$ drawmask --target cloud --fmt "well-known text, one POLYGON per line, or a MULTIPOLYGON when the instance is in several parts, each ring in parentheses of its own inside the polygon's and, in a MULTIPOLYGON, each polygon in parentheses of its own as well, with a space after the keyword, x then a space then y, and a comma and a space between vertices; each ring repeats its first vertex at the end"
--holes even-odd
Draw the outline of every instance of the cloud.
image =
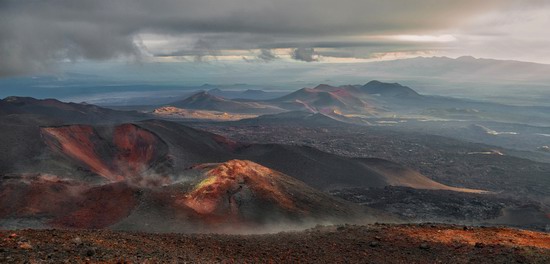
MULTIPOLYGON (((104 26, 101 21, 91 20, 87 21, 79 19, 65 17, 66 13, 61 10, 59 14, 50 8, 36 8, 33 2, 21 1, 6 1, 0 10, 0 76, 25 74, 26 73, 38 73, 50 70, 56 62, 68 60, 74 61, 82 58, 96 60, 103 60, 121 57, 131 57, 136 58, 140 56, 140 50, 134 42, 133 35, 119 27, 109 26, 104 26)), ((36 1, 37 6, 42 5, 36 1)))
POLYGON ((219 54, 218 53, 215 49, 213 49, 209 42, 202 39, 199 39, 194 45, 191 53, 194 53, 196 63, 197 62, 202 62, 204 57, 206 56, 215 57, 219 54))
POLYGON ((260 54, 257 56, 259 60, 266 61, 266 62, 274 60, 278 58, 270 49, 260 49, 260 54))
POLYGON ((314 49, 312 48, 305 48, 301 47, 293 50, 291 56, 294 60, 296 60, 308 62, 318 61, 318 57, 315 53, 314 49))
MULTIPOLYGON (((531 1, 528 6, 513 0, 466 0, 462 1, 446 0, 401 0, 389 1, 367 0, 280 0, 276 1, 262 0, 156 0, 92 0, 0 0, 0 76, 38 72, 50 69, 57 61, 76 60, 107 60, 119 58, 139 58, 144 55, 161 56, 182 54, 201 60, 207 56, 218 56, 222 50, 262 50, 258 58, 265 61, 273 60, 267 49, 288 48, 295 49, 295 58, 301 60, 313 60, 314 56, 308 56, 309 49, 327 47, 346 49, 351 46, 377 47, 376 52, 393 52, 396 45, 401 45, 400 50, 423 50, 434 41, 449 39, 421 37, 422 45, 397 39, 372 40, 377 36, 456 36, 451 31, 460 28, 470 20, 488 14, 504 14, 511 9, 540 10, 545 1, 531 1), (295 8, 299 5, 306 8, 295 8)), ((456 46, 460 44, 461 36, 457 36, 456 46)), ((460 32, 463 38, 469 32, 460 32)), ((489 31, 492 27, 483 27, 489 31)))

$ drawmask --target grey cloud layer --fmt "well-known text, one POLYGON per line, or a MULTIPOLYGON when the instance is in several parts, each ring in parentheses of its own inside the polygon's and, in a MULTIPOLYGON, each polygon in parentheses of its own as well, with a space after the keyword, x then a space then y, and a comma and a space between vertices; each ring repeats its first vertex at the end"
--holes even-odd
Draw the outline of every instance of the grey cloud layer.
POLYGON ((196 0, 191 1, 163 0, 148 1, 142 0, 0 0, 0 76, 19 74, 46 70, 53 63, 60 60, 92 59, 101 60, 123 57, 139 57, 144 49, 135 37, 142 33, 154 33, 158 35, 193 35, 197 37, 193 45, 186 47, 174 46, 170 53, 197 56, 214 55, 221 49, 262 49, 259 59, 266 60, 276 59, 268 50, 274 48, 296 48, 293 57, 299 60, 309 61, 308 51, 313 54, 313 48, 330 46, 335 47, 364 46, 390 47, 396 43, 343 40, 347 37, 356 37, 385 34, 428 34, 458 25, 470 17, 495 8, 504 8, 512 1, 442 0, 403 0, 389 1, 367 0, 279 0, 275 1, 257 0, 196 0))

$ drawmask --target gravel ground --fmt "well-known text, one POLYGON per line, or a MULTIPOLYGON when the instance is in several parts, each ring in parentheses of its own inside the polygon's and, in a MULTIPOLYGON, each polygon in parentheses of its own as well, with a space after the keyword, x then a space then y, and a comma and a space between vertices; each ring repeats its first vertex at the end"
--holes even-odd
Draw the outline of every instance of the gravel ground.
POLYGON ((550 263, 550 234, 504 228, 467 227, 452 225, 429 224, 413 225, 397 225, 375 224, 366 226, 345 225, 341 226, 321 226, 303 231, 258 235, 188 234, 162 234, 138 233, 104 230, 9 230, 0 231, 0 263, 550 263))

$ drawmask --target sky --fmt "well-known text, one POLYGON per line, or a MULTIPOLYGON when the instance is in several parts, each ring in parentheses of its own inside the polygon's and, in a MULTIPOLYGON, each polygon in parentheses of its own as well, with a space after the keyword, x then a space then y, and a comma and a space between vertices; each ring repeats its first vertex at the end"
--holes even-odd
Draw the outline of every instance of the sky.
MULTIPOLYGON (((443 56, 456 57, 467 55, 484 58, 515 60, 550 64, 550 1, 536 0, 529 1, 509 0, 396 0, 390 1, 366 0, 179 0, 0 0, 0 77, 23 76, 54 72, 69 66, 100 69, 110 65, 138 65, 151 64, 182 65, 221 64, 225 68, 245 63, 248 68, 276 68, 306 64, 310 67, 388 60, 427 56, 443 56)), ((199 67, 208 70, 209 66, 199 67)))

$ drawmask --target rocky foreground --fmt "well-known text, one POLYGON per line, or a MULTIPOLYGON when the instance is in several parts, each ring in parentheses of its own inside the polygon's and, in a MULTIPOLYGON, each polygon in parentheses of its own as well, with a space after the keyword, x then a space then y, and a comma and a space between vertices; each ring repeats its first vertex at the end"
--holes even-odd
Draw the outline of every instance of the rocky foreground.
POLYGON ((192 234, 158 234, 122 232, 102 230, 32 230, 0 231, 0 263, 83 263, 87 262, 114 263, 550 263, 550 234, 504 228, 467 227, 448 225, 394 225, 376 224, 365 226, 321 226, 303 231, 256 235, 192 234))

